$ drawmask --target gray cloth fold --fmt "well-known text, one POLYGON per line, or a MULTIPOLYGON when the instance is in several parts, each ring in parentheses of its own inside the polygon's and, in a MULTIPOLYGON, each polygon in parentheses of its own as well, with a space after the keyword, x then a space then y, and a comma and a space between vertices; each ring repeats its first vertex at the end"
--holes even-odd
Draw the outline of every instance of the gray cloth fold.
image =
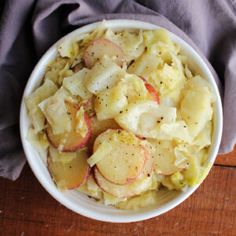
POLYGON ((31 72, 38 59, 54 42, 67 33, 83 25, 103 19, 135 19, 150 22, 166 28, 181 37, 195 48, 206 60, 220 88, 219 77, 222 85, 224 116, 224 129, 220 152, 226 153, 232 150, 236 141, 236 127, 234 123, 236 119, 236 6, 235 0, 200 0, 196 1, 182 0, 140 0, 136 1, 132 0, 60 0, 56 1, 50 0, 7 0, 0 3, 0 111, 0 176, 15 180, 19 175, 24 165, 25 161, 18 130, 19 107, 23 90, 31 72))

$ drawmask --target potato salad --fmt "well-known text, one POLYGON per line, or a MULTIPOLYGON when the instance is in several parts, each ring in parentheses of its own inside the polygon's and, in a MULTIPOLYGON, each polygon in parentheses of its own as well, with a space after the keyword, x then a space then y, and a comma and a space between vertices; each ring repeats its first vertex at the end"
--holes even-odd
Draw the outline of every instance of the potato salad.
POLYGON ((76 37, 62 39, 58 45, 57 57, 48 65, 41 83, 29 96, 25 97, 25 102, 32 125, 29 129, 27 138, 37 149, 47 165, 50 174, 57 187, 62 190, 75 190, 83 193, 106 205, 111 205, 120 209, 137 209, 157 204, 163 194, 179 191, 184 191, 189 187, 198 184, 203 178, 206 168, 206 162, 212 138, 213 123, 214 99, 209 83, 190 67, 187 57, 182 54, 180 46, 173 42, 168 32, 164 29, 152 30, 123 30, 115 31, 100 26, 96 30, 76 37))

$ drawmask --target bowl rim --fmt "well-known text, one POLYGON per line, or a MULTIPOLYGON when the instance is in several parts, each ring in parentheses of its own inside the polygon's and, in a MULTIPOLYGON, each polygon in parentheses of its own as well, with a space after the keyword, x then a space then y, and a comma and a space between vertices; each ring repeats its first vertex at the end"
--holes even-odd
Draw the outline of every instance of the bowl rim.
MULTIPOLYGON (((79 214, 87 217, 93 219, 106 222, 121 223, 135 222, 152 218, 160 215, 174 208, 189 197, 199 186, 202 182, 192 187, 188 188, 188 190, 181 195, 167 203, 163 206, 144 213, 135 213, 127 215, 112 215, 92 211, 77 205, 76 206, 64 196, 60 195, 58 190, 53 189, 51 185, 47 182, 34 161, 34 157, 30 155, 29 144, 25 138, 27 130, 25 128, 26 116, 26 110, 24 102, 24 97, 33 91, 34 83, 41 81, 42 78, 37 78, 37 73, 44 65, 44 69, 49 62, 49 59, 63 40, 68 39, 72 39, 75 37, 84 33, 90 32, 100 25, 102 21, 105 28, 119 29, 142 29, 151 30, 161 28, 165 28, 154 24, 142 21, 122 19, 115 19, 113 20, 99 21, 86 25, 75 30, 61 38, 48 49, 40 59, 34 68, 28 80, 23 93, 20 110, 20 134, 22 143, 26 158, 34 174, 40 183, 47 191, 50 195, 60 203, 71 210, 79 214)), ((177 42, 188 51, 189 51, 194 58, 199 66, 208 76, 207 80, 211 82, 216 98, 215 105, 216 120, 214 126, 216 134, 215 143, 214 147, 209 159, 209 168, 205 176, 208 174, 216 158, 221 140, 223 125, 223 115, 220 94, 213 75, 206 63, 193 47, 181 38, 170 31, 166 29, 170 34, 172 39, 177 42)))

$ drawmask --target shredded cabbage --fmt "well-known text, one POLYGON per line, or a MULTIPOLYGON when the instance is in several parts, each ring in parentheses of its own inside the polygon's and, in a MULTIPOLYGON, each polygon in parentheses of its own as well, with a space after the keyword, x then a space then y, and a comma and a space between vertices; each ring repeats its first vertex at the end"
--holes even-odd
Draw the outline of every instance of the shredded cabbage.
POLYGON ((162 123, 171 123, 175 121, 176 117, 176 108, 168 107, 159 105, 153 101, 142 101, 135 103, 130 103, 123 112, 115 117, 116 122, 123 128, 143 137, 150 138, 159 138, 162 125, 162 123))
POLYGON ((57 90, 57 86, 50 80, 44 80, 46 81, 31 94, 27 97, 25 98, 25 102, 33 125, 34 127, 35 132, 39 132, 40 131, 44 128, 45 118, 38 106, 41 102, 49 97, 54 94, 57 90))
POLYGON ((64 78, 63 83, 63 87, 67 89, 72 95, 79 96, 83 99, 85 100, 90 98, 92 95, 87 89, 85 85, 85 81, 86 81, 89 70, 85 68, 84 68, 81 70, 69 77, 64 78))
POLYGON ((115 63, 107 57, 103 57, 101 61, 98 61, 88 73, 86 80, 86 86, 89 91, 94 94, 97 94, 102 91, 106 89, 108 89, 112 87, 124 76, 125 72, 115 63))
POLYGON ((41 110, 45 116, 48 122, 51 126, 54 134, 58 134, 66 132, 69 132, 71 129, 71 120, 66 107, 65 100, 70 96, 68 92, 62 87, 52 96, 46 99, 39 104, 39 106, 41 110))
POLYGON ((114 33, 113 31, 108 29, 105 34, 105 38, 106 38, 120 46, 125 53, 128 57, 129 61, 138 57, 142 54, 144 50, 143 37, 142 31, 136 32, 125 31, 119 32, 114 33))

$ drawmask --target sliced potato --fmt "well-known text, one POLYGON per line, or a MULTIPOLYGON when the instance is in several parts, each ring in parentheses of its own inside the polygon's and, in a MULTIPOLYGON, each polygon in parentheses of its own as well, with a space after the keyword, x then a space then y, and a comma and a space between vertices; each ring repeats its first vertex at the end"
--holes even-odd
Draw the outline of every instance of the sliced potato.
POLYGON ((149 153, 148 158, 146 160, 145 165, 143 169, 141 174, 148 177, 154 173, 154 163, 155 165, 154 160, 155 156, 154 155, 153 146, 148 140, 144 139, 142 139, 141 143, 149 153))
POLYGON ((118 129, 120 128, 118 124, 116 123, 114 119, 110 119, 99 121, 101 120, 98 120, 96 116, 92 117, 91 118, 92 130, 93 136, 97 137, 98 135, 102 133, 108 129, 118 129))
POLYGON ((166 175, 170 175, 180 170, 181 170, 181 168, 175 165, 176 158, 175 155, 174 151, 174 147, 171 141, 162 141, 152 140, 151 143, 153 148, 154 162, 154 168, 156 173, 159 174, 166 175))
POLYGON ((50 148, 47 160, 48 166, 49 171, 53 179, 58 187, 62 189, 73 189, 78 187, 84 183, 89 175, 89 169, 90 169, 87 163, 87 159, 88 155, 86 151, 85 150, 81 150, 78 152, 72 154, 74 155, 70 155, 63 153, 59 152, 56 150, 52 148, 50 148))
POLYGON ((134 196, 146 191, 151 187, 152 183, 152 177, 146 177, 143 176, 134 181, 134 182, 123 185, 120 185, 112 183, 105 178, 103 176, 99 171, 97 168, 95 168, 94 173, 95 178, 97 183, 100 187, 102 190, 119 198, 126 198, 134 196))
POLYGON ((71 161, 77 157, 77 152, 61 152, 54 148, 55 147, 49 146, 49 155, 52 161, 55 162, 66 163, 64 164, 68 163, 72 162, 71 161))
POLYGON ((96 150, 92 155, 92 156, 89 157, 87 161, 90 166, 91 167, 92 167, 102 160, 102 159, 106 158, 106 156, 110 154, 112 150, 113 150, 111 145, 109 144, 111 143, 108 143, 104 142, 100 144, 96 150))
POLYGON ((99 135, 95 141, 94 146, 94 155, 96 154, 96 150, 99 150, 99 146, 104 142, 108 143, 111 151, 106 152, 102 152, 104 156, 101 159, 96 165, 98 169, 105 178, 109 181, 113 183, 122 185, 133 182, 139 175, 142 171, 145 163, 150 154, 143 145, 142 147, 140 140, 134 135, 126 131, 120 130, 107 130, 107 131, 99 135))
POLYGON ((105 39, 97 39, 92 42, 85 51, 84 54, 83 58, 86 66, 89 68, 93 67, 96 61, 101 60, 104 55, 106 55, 112 59, 117 65, 122 66, 122 65, 125 60, 125 56, 123 51, 118 45, 114 43, 109 40, 105 39))
MULTIPOLYGON (((146 160, 145 165, 143 169, 141 174, 139 174, 147 177, 150 177, 152 174, 154 170, 154 163, 155 165, 154 160, 154 156, 150 155, 149 156, 146 160)), ((150 151, 149 154, 151 154, 150 151)))
POLYGON ((115 121, 114 119, 100 120, 98 120, 96 116, 94 116, 90 118, 91 122, 92 135, 89 141, 89 142, 93 147, 93 144, 97 136, 109 129, 119 129, 120 127, 115 121))
POLYGON ((61 151, 67 152, 74 151, 75 151, 83 147, 88 143, 89 139, 91 136, 91 124, 90 119, 87 114, 82 108, 83 107, 78 107, 74 104, 67 102, 67 106, 68 112, 71 118, 71 127, 72 127, 70 131, 55 135, 50 125, 47 126, 46 130, 47 136, 51 144, 56 148, 61 151))

